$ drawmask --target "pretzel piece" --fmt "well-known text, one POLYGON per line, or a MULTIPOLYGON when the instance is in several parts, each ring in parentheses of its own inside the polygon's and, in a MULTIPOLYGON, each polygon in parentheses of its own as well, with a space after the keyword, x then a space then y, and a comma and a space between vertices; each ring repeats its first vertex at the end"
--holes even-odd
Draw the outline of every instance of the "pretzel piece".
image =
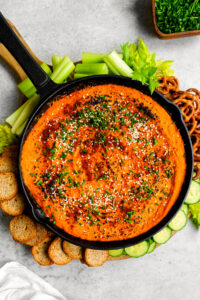
POLYGON ((166 95, 170 95, 170 94, 179 90, 179 82, 177 78, 173 76, 168 77, 166 76, 161 76, 157 78, 159 79, 159 87, 157 89, 161 94, 166 95))
POLYGON ((196 174, 194 179, 200 178, 200 91, 194 88, 191 88, 185 91, 179 90, 179 83, 177 77, 171 77, 167 78, 166 76, 161 76, 163 77, 159 77, 159 86, 157 89, 161 94, 165 95, 168 99, 172 101, 178 106, 181 111, 183 115, 184 120, 190 134, 193 147, 194 159, 194 170, 196 174))

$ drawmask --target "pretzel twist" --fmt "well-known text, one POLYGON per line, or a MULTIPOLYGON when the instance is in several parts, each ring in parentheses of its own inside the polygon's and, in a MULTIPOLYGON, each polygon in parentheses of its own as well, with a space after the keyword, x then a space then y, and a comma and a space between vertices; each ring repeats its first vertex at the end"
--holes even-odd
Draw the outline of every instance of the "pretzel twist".
POLYGON ((194 177, 192 178, 195 180, 199 178, 200 178, 200 163, 194 162, 194 172, 196 173, 194 177))
POLYGON ((173 76, 169 77, 165 76, 160 76, 159 78, 158 76, 159 83, 159 87, 157 89, 161 94, 165 95, 169 95, 174 92, 179 90, 179 82, 177 78, 173 76))
POLYGON ((184 120, 189 132, 191 139, 193 147, 194 161, 194 170, 196 174, 194 179, 200 178, 200 91, 194 88, 191 88, 185 91, 179 90, 179 82, 177 78, 173 76, 169 77, 164 76, 159 78, 159 86, 157 89, 161 94, 165 95, 168 99, 172 101, 178 106, 182 113, 184 120))

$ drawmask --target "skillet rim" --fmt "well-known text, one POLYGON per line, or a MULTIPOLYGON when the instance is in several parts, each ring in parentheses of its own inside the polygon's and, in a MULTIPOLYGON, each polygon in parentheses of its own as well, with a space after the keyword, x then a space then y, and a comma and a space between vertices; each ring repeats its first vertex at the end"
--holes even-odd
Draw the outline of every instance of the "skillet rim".
POLYGON ((132 246, 149 238, 164 228, 176 214, 183 203, 185 198, 187 195, 192 178, 193 170, 193 153, 191 140, 180 110, 175 104, 166 98, 156 90, 151 96, 150 94, 148 86, 124 76, 112 75, 96 75, 92 76, 89 76, 60 85, 52 93, 46 97, 42 97, 40 105, 35 110, 28 121, 23 133, 20 143, 18 155, 18 167, 20 178, 20 184, 22 189, 31 208, 32 214, 35 220, 48 228, 51 231, 65 240, 79 246, 86 248, 101 250, 118 249, 132 246), (160 104, 176 123, 177 127, 179 130, 184 143, 186 158, 186 172, 184 181, 179 196, 166 216, 157 224, 149 230, 142 234, 130 239, 113 241, 92 241, 81 239, 67 233, 49 221, 49 219, 42 214, 42 210, 38 206, 35 200, 34 200, 24 182, 20 164, 23 145, 32 127, 35 123, 35 119, 45 106, 48 108, 48 103, 55 101, 56 97, 66 93, 68 94, 73 92, 78 89, 82 89, 87 86, 90 86, 106 84, 112 84, 110 83, 137 89, 141 92, 151 97, 155 101, 160 104))

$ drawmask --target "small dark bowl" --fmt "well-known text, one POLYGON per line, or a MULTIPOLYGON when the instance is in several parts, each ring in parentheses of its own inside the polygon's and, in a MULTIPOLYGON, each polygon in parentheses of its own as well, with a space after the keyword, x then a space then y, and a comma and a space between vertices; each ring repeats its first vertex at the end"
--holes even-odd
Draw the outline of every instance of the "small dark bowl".
POLYGON ((156 13, 155 4, 155 0, 152 0, 152 7, 153 21, 155 29, 155 30, 157 34, 160 39, 171 39, 185 37, 200 35, 200 30, 194 30, 182 32, 170 33, 168 34, 161 32, 157 25, 156 13))

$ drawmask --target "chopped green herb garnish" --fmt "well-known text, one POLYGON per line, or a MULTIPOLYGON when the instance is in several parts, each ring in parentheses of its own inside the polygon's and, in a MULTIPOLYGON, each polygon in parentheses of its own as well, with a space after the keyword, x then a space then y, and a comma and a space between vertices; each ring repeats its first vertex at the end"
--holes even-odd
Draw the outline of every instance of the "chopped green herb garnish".
POLYGON ((88 150, 82 149, 82 152, 87 153, 88 153, 88 150))
POLYGON ((153 143, 155 146, 158 142, 158 140, 154 139, 153 138, 153 143))
POLYGON ((189 31, 196 30, 200 30, 200 5, 199 0, 180 0, 176 1, 168 0, 155 0, 155 7, 156 11, 157 25, 161 32, 169 34, 170 33, 189 31))
POLYGON ((172 170, 166 170, 166 175, 167 173, 168 178, 171 178, 172 174, 172 170))

